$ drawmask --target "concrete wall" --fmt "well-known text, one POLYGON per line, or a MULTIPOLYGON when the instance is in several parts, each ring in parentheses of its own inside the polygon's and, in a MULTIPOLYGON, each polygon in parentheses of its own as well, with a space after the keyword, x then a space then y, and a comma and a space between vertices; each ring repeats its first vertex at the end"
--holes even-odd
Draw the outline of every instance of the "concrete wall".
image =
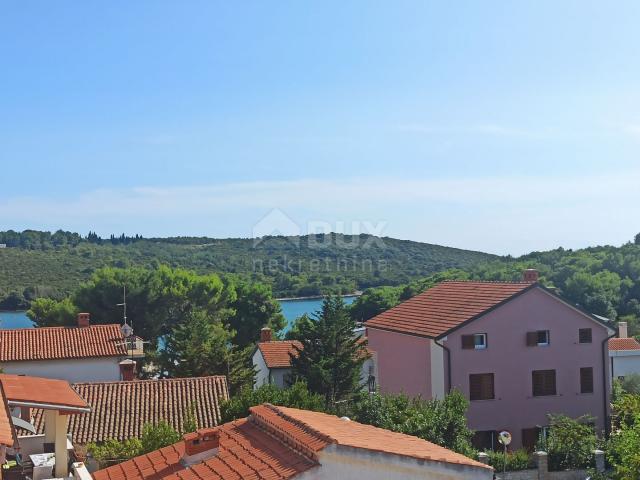
POLYGON ((254 384, 254 388, 258 388, 261 386, 269 383, 269 370, 267 367, 261 352, 257 347, 252 358, 252 362, 255 367, 257 371, 254 384))
POLYGON ((632 374, 640 374, 640 351, 634 350, 636 351, 613 351, 609 352, 611 359, 611 363, 613 371, 612 373, 613 377, 611 378, 616 378, 620 376, 626 376, 632 374))
POLYGON ((59 360, 51 360, 20 362, 7 362, 0 364, 4 372, 8 374, 21 374, 32 376, 56 379, 62 379, 74 383, 78 382, 101 381, 116 381, 120 380, 119 357, 107 357, 105 358, 94 358, 59 360))
POLYGON ((470 429, 478 430, 508 430, 513 434, 513 448, 521 447, 521 429, 548 424, 547 413, 561 413, 574 417, 587 414, 595 416, 598 430, 604 429, 603 375, 608 376, 608 367, 603 370, 602 359, 602 341, 608 336, 607 329, 540 289, 533 289, 450 334, 444 343, 451 351, 452 363, 452 385, 469 398, 469 375, 475 373, 494 373, 495 400, 471 401, 467 416, 470 429), (532 397, 532 370, 556 369, 556 396, 532 397), (465 350, 461 348, 461 335, 486 332, 488 348, 482 350, 465 350), (526 347, 526 332, 537 330, 550 330, 550 342, 548 346, 526 347), (580 367, 593 367, 594 377, 594 393, 580 394, 580 367), (592 328, 592 344, 578 344, 578 328, 592 328))
POLYGON ((383 393, 396 393, 403 392, 411 396, 421 396, 427 398, 431 398, 431 353, 430 348, 431 340, 404 334, 368 328, 367 333, 369 347, 376 352, 377 358, 378 383, 383 393))
POLYGON ((336 445, 330 445, 319 453, 320 467, 313 468, 297 476, 301 480, 363 480, 387 480, 391 479, 416 480, 490 480, 493 476, 493 470, 480 467, 463 466, 456 464, 418 460, 413 458, 364 450, 336 445))

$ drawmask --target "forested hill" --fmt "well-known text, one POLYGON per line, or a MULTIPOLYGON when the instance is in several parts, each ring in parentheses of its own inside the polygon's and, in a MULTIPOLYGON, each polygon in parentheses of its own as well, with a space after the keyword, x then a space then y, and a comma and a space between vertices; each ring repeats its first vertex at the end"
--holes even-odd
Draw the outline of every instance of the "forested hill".
POLYGON ((103 266, 117 267, 167 265, 195 270, 199 273, 230 273, 271 284, 275 296, 302 296, 332 293, 349 293, 374 286, 404 284, 437 272, 453 268, 466 269, 499 258, 489 254, 423 243, 364 235, 348 236, 337 234, 290 237, 265 237, 257 242, 252 239, 216 239, 203 237, 143 238, 138 235, 131 237, 123 235, 102 239, 91 231, 86 237, 75 233, 59 231, 54 233, 29 230, 24 232, 0 231, 0 243, 7 246, 0 249, 0 308, 18 308, 19 304, 39 296, 62 297, 75 290, 80 282, 89 278, 92 272, 103 266))
POLYGON ((620 246, 602 246, 576 250, 557 249, 544 252, 534 252, 518 258, 502 258, 482 264, 477 264, 463 270, 454 269, 438 273, 402 286, 376 288, 368 290, 357 301, 353 308, 353 315, 360 320, 364 320, 443 280, 451 279, 500 280, 520 280, 523 269, 532 267, 539 270, 541 283, 553 288, 565 298, 591 312, 615 320, 628 322, 632 333, 640 336, 640 233, 634 241, 620 246))

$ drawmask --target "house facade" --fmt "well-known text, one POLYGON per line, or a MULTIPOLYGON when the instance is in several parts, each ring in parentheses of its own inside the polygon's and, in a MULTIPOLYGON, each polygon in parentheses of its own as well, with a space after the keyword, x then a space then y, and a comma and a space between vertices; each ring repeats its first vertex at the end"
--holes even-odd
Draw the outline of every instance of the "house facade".
MULTIPOLYGON (((287 387, 291 370, 291 357, 296 356, 302 345, 298 340, 273 340, 271 329, 264 327, 261 331, 261 338, 254 352, 252 359, 256 372, 254 389, 266 384, 272 384, 280 388, 287 387)), ((362 365, 361 382, 365 385, 375 389, 376 375, 375 359, 377 354, 367 347, 368 357, 362 365)), ((356 332, 360 338, 362 332, 356 332)))
POLYGON ((224 478, 260 480, 274 479, 327 480, 447 479, 470 480, 489 480, 493 478, 493 468, 419 438, 386 430, 321 413, 263 404, 250 408, 250 416, 212 429, 203 429, 184 436, 182 441, 164 448, 93 473, 94 480, 154 480, 183 478, 197 480, 224 478))
POLYGON ((139 358, 144 356, 142 340, 137 337, 124 338, 120 325, 115 324, 105 325, 91 325, 89 313, 79 313, 77 321, 77 325, 73 327, 50 327, 0 330, 0 366, 5 373, 59 379, 71 382, 104 381, 117 381, 123 379, 131 379, 133 374, 131 362, 131 358, 139 358))
POLYGON ((640 344, 634 337, 628 337, 627 322, 619 322, 618 327, 618 337, 610 339, 608 343, 609 347, 610 365, 612 378, 622 380, 629 375, 640 374, 640 344))
POLYGON ((467 415, 469 427, 476 431, 475 443, 480 448, 496 448, 497 432, 507 429, 512 435, 514 449, 523 446, 532 450, 541 429, 548 424, 547 414, 558 413, 576 417, 587 414, 593 416, 598 431, 604 430, 608 413, 609 376, 607 342, 613 331, 599 319, 580 310, 537 283, 537 272, 529 271, 525 282, 444 282, 367 322, 369 344, 377 352, 379 385, 383 392, 400 392, 425 398, 439 398, 452 389, 458 389, 470 402, 467 415))

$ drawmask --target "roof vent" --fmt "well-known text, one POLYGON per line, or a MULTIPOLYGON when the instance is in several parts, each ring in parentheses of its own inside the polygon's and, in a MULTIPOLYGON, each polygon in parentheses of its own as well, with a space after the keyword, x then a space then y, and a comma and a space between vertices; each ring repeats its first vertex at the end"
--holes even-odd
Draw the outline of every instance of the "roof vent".
POLYGON ((339 419, 343 421, 349 422, 351 421, 349 417, 344 416, 339 419))
POLYGON ((628 336, 628 327, 627 322, 619 322, 618 325, 618 337, 621 338, 627 338, 628 336))
POLYGON ((523 273, 523 281, 533 283, 538 281, 539 275, 538 270, 529 268, 531 269, 526 269, 523 273))
POLYGON ((89 327, 90 325, 90 314, 88 313, 78 313, 77 316, 77 326, 80 327, 89 327))
POLYGON ((195 432, 185 434, 183 437, 185 452, 182 458, 181 463, 185 466, 189 466, 200 462, 217 454, 219 446, 219 432, 217 428, 208 428, 206 429, 200 429, 195 432))
POLYGON ((260 341, 263 342, 271 342, 272 340, 272 332, 271 328, 267 327, 265 327, 261 329, 260 336, 260 341))

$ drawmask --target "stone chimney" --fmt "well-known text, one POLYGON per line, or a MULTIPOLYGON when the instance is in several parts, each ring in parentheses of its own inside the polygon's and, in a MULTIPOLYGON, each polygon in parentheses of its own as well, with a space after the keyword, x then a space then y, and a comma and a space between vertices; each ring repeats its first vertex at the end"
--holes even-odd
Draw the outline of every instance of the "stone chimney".
POLYGON ((272 331, 269 327, 265 327, 261 329, 260 336, 260 342, 271 342, 272 340, 272 331))
POLYGON ((535 269, 530 268, 525 270, 524 270, 522 278, 524 282, 527 282, 534 283, 538 281, 539 275, 538 271, 535 269))
POLYGON ((77 326, 80 327, 89 327, 90 325, 90 314, 88 313, 78 313, 77 316, 77 326))
POLYGON ((185 448, 185 452, 182 458, 181 463, 186 466, 201 462, 206 459, 216 454, 219 446, 219 432, 217 428, 209 428, 205 429, 200 429, 195 432, 184 434, 183 439, 185 448))
POLYGON ((618 337, 621 338, 627 338, 628 336, 628 327, 627 322, 619 322, 618 325, 618 337))
POLYGON ((126 381, 131 381, 135 379, 136 369, 137 363, 133 360, 129 359, 125 359, 119 363, 120 373, 121 380, 126 381))

